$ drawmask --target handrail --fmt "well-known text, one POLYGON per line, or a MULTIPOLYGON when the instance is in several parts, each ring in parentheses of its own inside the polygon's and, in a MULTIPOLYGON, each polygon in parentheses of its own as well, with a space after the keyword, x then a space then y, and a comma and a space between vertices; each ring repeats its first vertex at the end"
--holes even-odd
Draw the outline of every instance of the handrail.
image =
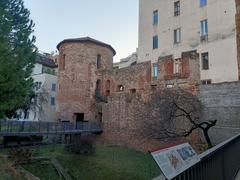
POLYGON ((185 171, 181 174, 174 178, 172 179, 175 180, 229 180, 233 180, 239 170, 240 166, 240 134, 237 135, 214 147, 199 155, 201 160, 196 164, 185 171))
POLYGON ((102 128, 101 123, 97 122, 78 122, 74 123, 68 122, 57 122, 59 123, 53 122, 40 122, 20 121, 0 121, 0 136, 9 135, 20 134, 18 135, 30 133, 31 134, 47 134, 62 133, 60 134, 68 133, 72 133, 91 132, 101 132, 102 128))

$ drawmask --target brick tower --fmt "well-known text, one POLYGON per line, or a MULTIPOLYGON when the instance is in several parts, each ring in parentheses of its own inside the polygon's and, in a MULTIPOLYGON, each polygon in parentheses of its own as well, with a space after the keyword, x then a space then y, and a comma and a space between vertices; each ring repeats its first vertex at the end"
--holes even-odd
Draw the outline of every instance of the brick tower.
POLYGON ((95 106, 99 94, 101 94, 102 80, 103 82, 101 72, 105 71, 112 70, 113 64, 113 57, 116 53, 114 49, 109 45, 104 43, 88 37, 83 38, 73 39, 68 39, 64 40, 57 45, 59 52, 59 67, 58 80, 57 103, 57 116, 59 120, 66 121, 73 121, 71 122, 80 121, 92 120, 96 119, 96 116, 94 106, 95 106))

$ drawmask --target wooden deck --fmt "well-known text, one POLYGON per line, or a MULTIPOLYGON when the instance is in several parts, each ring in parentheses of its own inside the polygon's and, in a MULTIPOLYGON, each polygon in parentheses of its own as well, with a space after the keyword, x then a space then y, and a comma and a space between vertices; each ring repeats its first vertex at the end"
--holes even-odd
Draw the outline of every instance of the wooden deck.
POLYGON ((32 136, 37 135, 35 136, 50 135, 78 134, 85 133, 100 133, 102 132, 102 128, 101 123, 93 122, 80 122, 76 123, 64 122, 57 123, 49 122, 31 122, 23 121, 25 122, 17 121, 11 121, 1 122, 0 120, 0 136, 32 136))

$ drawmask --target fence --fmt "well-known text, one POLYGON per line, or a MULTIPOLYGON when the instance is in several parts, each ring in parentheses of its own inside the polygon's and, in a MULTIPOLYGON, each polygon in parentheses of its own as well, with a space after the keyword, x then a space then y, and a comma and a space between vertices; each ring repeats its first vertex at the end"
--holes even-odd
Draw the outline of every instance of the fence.
POLYGON ((174 180, 234 180, 240 168, 240 135, 238 135, 234 137, 201 154, 200 157, 201 161, 173 179, 174 180))
POLYGON ((59 134, 75 134, 85 132, 101 132, 102 128, 101 123, 95 122, 79 122, 75 123, 65 122, 56 123, 52 122, 42 122, 14 121, 0 121, 0 136, 11 136, 32 135, 38 135, 59 134))

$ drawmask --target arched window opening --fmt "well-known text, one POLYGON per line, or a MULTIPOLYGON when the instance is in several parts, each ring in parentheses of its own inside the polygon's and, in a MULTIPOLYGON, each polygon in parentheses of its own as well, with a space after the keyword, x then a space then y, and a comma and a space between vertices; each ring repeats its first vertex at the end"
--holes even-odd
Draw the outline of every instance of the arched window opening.
POLYGON ((61 63, 60 70, 65 70, 65 62, 66 56, 67 55, 63 54, 61 59, 61 63))
POLYGON ((106 91, 105 89, 106 93, 106 96, 110 96, 110 80, 107 80, 106 85, 106 91))
POLYGON ((97 60, 96 65, 97 69, 100 69, 101 67, 101 62, 102 64, 101 59, 101 55, 99 53, 97 56, 97 60))
POLYGON ((101 80, 97 80, 96 85, 96 94, 99 93, 100 95, 101 91, 101 87, 102 85, 101 84, 101 80))
POLYGON ((96 84, 95 97, 97 102, 107 102, 107 101, 106 97, 103 96, 102 91, 102 85, 101 80, 97 80, 96 84))

